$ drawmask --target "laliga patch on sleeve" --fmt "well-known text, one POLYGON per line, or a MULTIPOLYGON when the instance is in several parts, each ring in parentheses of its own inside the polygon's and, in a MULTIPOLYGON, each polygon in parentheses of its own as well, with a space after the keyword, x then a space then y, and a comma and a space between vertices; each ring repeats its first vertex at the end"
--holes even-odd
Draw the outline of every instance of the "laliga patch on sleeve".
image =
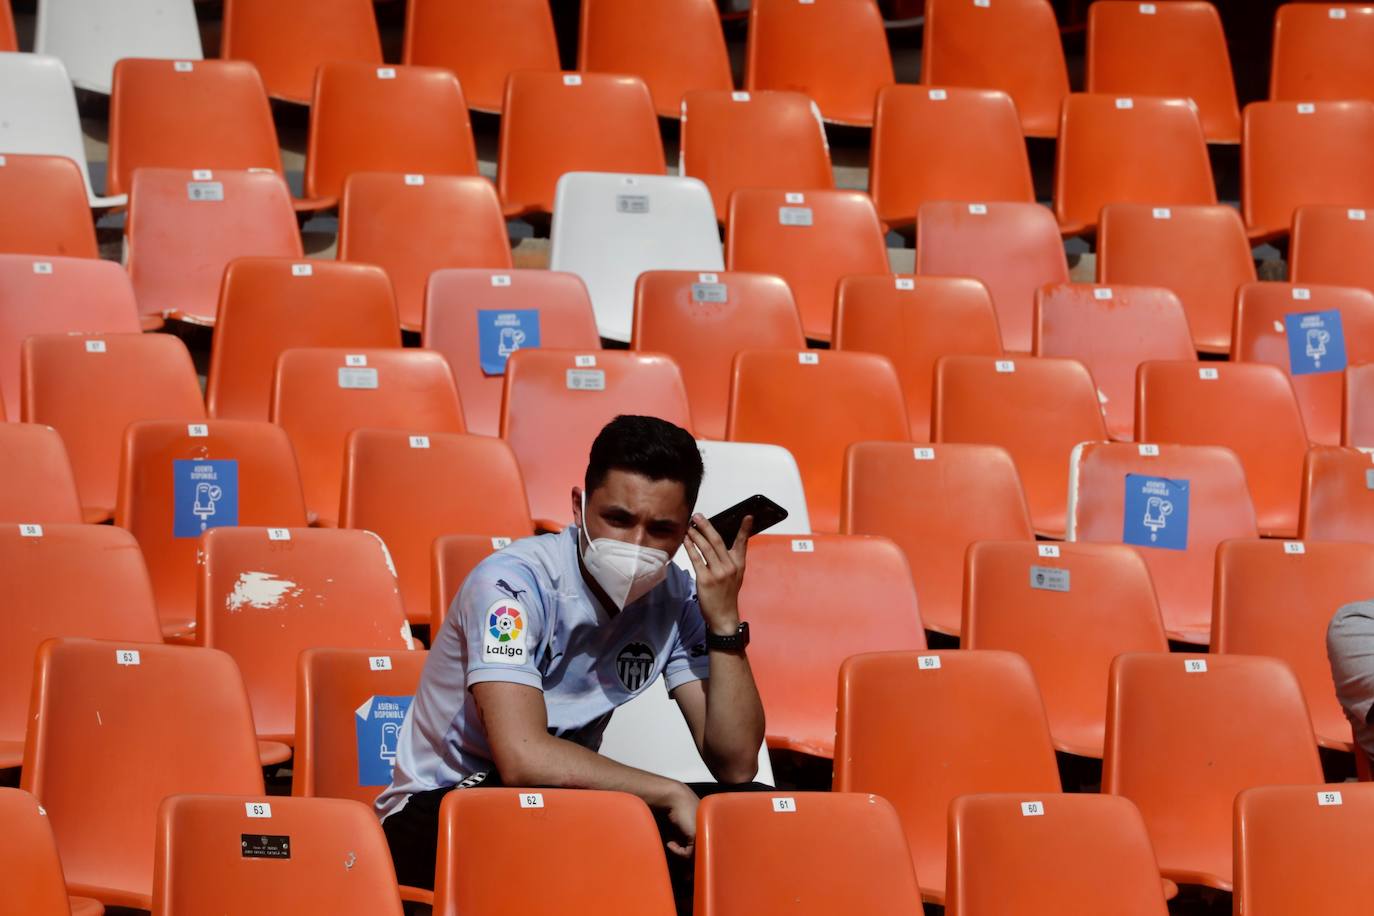
POLYGON ((193 538, 210 528, 239 525, 238 460, 179 460, 174 460, 174 538, 193 538))
POLYGON ((390 784, 397 754, 400 728, 412 702, 413 696, 386 696, 374 695, 366 700, 355 712, 355 725, 357 749, 358 783, 360 787, 384 786, 390 784))
POLYGON ((1285 323, 1289 349, 1291 375, 1344 371, 1347 362, 1341 315, 1338 310, 1285 314, 1285 323))
POLYGON ((538 309, 518 310, 479 310, 477 314, 479 341, 479 356, 482 372, 488 376, 504 375, 507 361, 512 354, 523 348, 538 348, 540 344, 540 319, 538 309))
POLYGON ((529 656, 526 646, 526 631, 528 622, 523 604, 517 600, 503 598, 492 604, 481 623, 484 627, 482 661, 488 664, 522 665, 527 663, 529 656))
POLYGON ((1123 530, 1123 542, 1132 545, 1178 550, 1187 550, 1189 503, 1189 481, 1127 473, 1125 480, 1125 494, 1123 530))

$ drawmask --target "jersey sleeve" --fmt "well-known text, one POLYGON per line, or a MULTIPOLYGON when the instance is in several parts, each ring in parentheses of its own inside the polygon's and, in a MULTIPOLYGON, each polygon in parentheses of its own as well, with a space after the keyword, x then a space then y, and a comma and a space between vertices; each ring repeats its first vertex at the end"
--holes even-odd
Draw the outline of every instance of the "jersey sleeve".
POLYGON ((481 563, 468 578, 455 601, 454 611, 462 622, 467 652, 466 687, 485 682, 510 682, 543 690, 543 676, 536 663, 546 627, 546 613, 541 591, 527 566, 496 554, 481 563))
POLYGON ((683 604, 664 670, 665 686, 670 693, 678 687, 689 682, 708 679, 710 674, 708 651, 705 644, 706 628, 696 596, 692 594, 683 604))

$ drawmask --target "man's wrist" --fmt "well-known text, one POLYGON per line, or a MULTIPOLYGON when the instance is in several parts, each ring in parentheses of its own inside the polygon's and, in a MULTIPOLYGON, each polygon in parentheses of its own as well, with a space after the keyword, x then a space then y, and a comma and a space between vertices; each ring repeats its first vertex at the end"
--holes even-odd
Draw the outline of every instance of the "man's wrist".
POLYGON ((705 620, 708 633, 724 637, 733 636, 738 630, 741 619, 737 608, 732 608, 722 613, 709 615, 703 614, 705 620))

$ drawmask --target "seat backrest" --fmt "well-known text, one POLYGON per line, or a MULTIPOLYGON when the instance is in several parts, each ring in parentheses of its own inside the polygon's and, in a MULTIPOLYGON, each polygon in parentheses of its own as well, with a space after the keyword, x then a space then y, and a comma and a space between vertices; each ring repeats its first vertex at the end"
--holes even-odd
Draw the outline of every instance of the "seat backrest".
POLYGON ((895 810, 884 798, 863 793, 723 794, 705 799, 699 808, 696 863, 696 913, 700 916, 739 916, 786 911, 797 916, 820 916, 854 907, 855 911, 885 916, 919 912, 922 899, 895 810))
POLYGON ((937 360, 932 401, 932 440, 941 443, 983 443, 1003 446, 1015 461, 1036 532, 1056 536, 1064 534, 1070 453, 1078 444, 1108 438, 1093 378, 1083 364, 1073 359, 1041 357, 1003 359, 987 356, 947 356, 937 360))
POLYGON ((1109 912, 1126 916, 1165 916, 1168 911, 1150 839, 1138 809, 1127 799, 1093 794, 985 794, 959 797, 950 804, 950 841, 946 912, 953 916, 993 916, 1004 912, 1008 898, 1016 899, 1018 911, 1026 916, 1047 916, 1059 912, 1067 900, 1092 912, 1109 912))
POLYGON ((1127 653, 1113 660, 1108 689, 1107 726, 1102 792, 1127 797, 1138 806, 1146 822, 1164 877, 1229 891, 1232 873, 1231 840, 1232 809, 1237 792, 1254 786, 1317 783, 1323 779, 1310 719, 1297 679, 1284 661, 1254 656, 1127 653), (1263 710, 1264 728, 1256 728, 1246 710, 1263 710))
POLYGON ((645 916, 671 916, 675 909, 662 848, 652 814, 642 801, 626 793, 585 790, 545 789, 535 792, 517 789, 476 789, 448 793, 440 808, 434 914, 442 916, 479 912, 493 916, 551 916, 572 909, 603 909, 641 913, 645 916), (539 863, 543 878, 518 894, 489 877, 508 867, 510 851, 517 848, 539 863), (593 845, 580 841, 594 834, 600 838, 593 845))
POLYGON ((1374 223, 1366 210, 1336 205, 1299 206, 1295 211, 1289 252, 1289 280, 1294 283, 1351 286, 1374 290, 1374 276, 1365 254, 1374 244, 1374 223))
POLYGON ((165 58, 199 61, 203 54, 194 0, 130 0, 117 4, 64 2, 60 0, 38 0, 33 49, 38 54, 50 54, 63 60, 77 88, 108 94, 112 87, 112 73, 119 60, 127 58, 165 58))
POLYGON ((445 268, 489 268, 509 270, 512 260, 506 225, 496 193, 488 179, 472 176, 369 173, 354 173, 346 180, 340 210, 339 259, 378 265, 385 269, 395 291, 401 327, 416 332, 423 326, 427 282, 434 271, 445 268))
POLYGON ((1251 363, 1220 363, 1203 367, 1194 362, 1148 361, 1139 367, 1136 416, 1138 442, 1223 445, 1235 451, 1244 466, 1261 535, 1287 537, 1296 533, 1302 462, 1308 445, 1303 419, 1289 378, 1275 366, 1251 363), (1253 417, 1265 417, 1263 425, 1253 423, 1253 417))
POLYGON ((964 621, 960 646, 969 649, 999 649, 1018 653, 1030 663, 1040 686, 1056 748, 1066 753, 1099 758, 1103 751, 1104 718, 1108 669, 1114 656, 1129 651, 1166 652, 1168 645, 1149 571, 1142 559, 1128 546, 1079 543, 1051 544, 981 541, 969 545, 965 565, 964 621))
POLYGON ((702 456, 705 472, 698 497, 696 510, 708 518, 757 493, 765 493, 788 512, 788 517, 769 530, 775 534, 810 534, 811 527, 802 478, 795 459, 786 448, 770 444, 714 441, 698 439, 698 448, 702 456))
POLYGON ((287 349, 278 359, 273 385, 271 420, 285 428, 295 448, 303 482, 307 508, 314 518, 330 525, 338 518, 346 437, 357 428, 402 429, 417 434, 465 432, 461 406, 449 366, 440 354, 427 350, 375 349, 353 352, 336 348, 287 349))
POLYGON ((850 657, 840 670, 834 781, 835 792, 871 791, 889 800, 899 813, 925 900, 944 902, 948 804, 960 795, 997 792, 1059 793, 1061 786, 1045 710, 1030 665, 1014 653, 987 650, 915 652, 884 651, 850 657))
POLYGON ((99 254, 83 175, 75 163, 61 156, 0 154, 0 193, 11 217, 0 223, 0 252, 47 257, 97 258, 99 254))
POLYGON ((542 348, 517 351, 507 362, 505 392, 501 412, 500 435, 508 442, 520 465, 531 515, 537 523, 552 522, 560 527, 572 522, 570 487, 582 479, 591 443, 608 421, 621 414, 654 416, 691 430, 690 407, 679 369, 672 359, 663 355, 617 351, 598 351, 590 353, 542 348), (551 427, 560 431, 556 438, 549 437, 551 427))
POLYGON ((299 0, 285 5, 277 0, 226 0, 223 15, 220 58, 247 60, 255 65, 272 97, 309 105, 318 67, 326 62, 355 61, 381 65, 382 53, 377 24, 370 0, 299 0))
POLYGON ((759 0, 751 3, 745 69, 745 88, 750 91, 775 89, 801 91, 816 101, 826 120, 849 125, 872 126, 877 90, 896 82, 880 9, 873 0, 823 0, 819 3, 799 4, 790 0, 759 0))
POLYGON ((153 913, 159 916, 209 916, 229 908, 257 908, 265 902, 295 911, 358 909, 381 916, 400 916, 402 908, 385 834, 370 807, 353 800, 204 795, 169 796, 160 807, 157 826, 153 913))
POLYGON ((395 302, 388 276, 380 267, 320 260, 306 261, 284 258, 242 258, 229 263, 221 287, 205 397, 210 415, 222 419, 265 420, 269 417, 273 374, 280 353, 296 347, 348 347, 364 349, 400 346, 395 302))
POLYGON ((1193 99, 1208 142, 1234 144, 1240 140, 1240 115, 1225 34, 1216 8, 1209 2, 1186 0, 1157 4, 1143 4, 1129 0, 1106 0, 1088 8, 1086 63, 1086 92, 1193 99))
POLYGON ((803 93, 784 91, 739 92, 701 89, 687 92, 681 102, 679 174, 700 179, 710 188, 718 221, 726 222, 730 195, 737 188, 779 186, 819 190, 834 188, 829 146, 818 106, 803 93))
POLYGON ((944 445, 920 447, 894 442, 854 442, 846 452, 840 528, 844 533, 881 535, 893 539, 905 553, 916 586, 925 628, 957 637, 961 631, 964 555, 970 544, 985 540, 1034 540, 1025 498, 1012 457, 999 447, 979 445, 944 445), (967 511, 976 502, 978 512, 967 511))
POLYGON ((520 270, 446 269, 433 272, 427 285, 422 345, 443 354, 452 369, 462 401, 467 428, 475 434, 497 435, 506 362, 512 353, 521 348, 547 347, 593 351, 601 346, 586 286, 578 276, 565 272, 526 269, 520 270))
POLYGON ((0 4, 0 51, 18 51, 18 46, 12 12, 10 8, 10 3, 0 4))
POLYGON ((513 542, 516 538, 524 536, 524 532, 513 532, 505 535, 496 536, 457 534, 443 535, 434 539, 431 548, 431 598, 429 625, 431 634, 437 634, 453 601, 467 577, 483 559, 513 542))
POLYGON ((1374 367, 1356 365, 1346 367, 1343 393, 1342 440, 1343 445, 1358 447, 1374 447, 1374 367))
POLYGON ((1279 7, 1274 21, 1269 96, 1273 100, 1352 99, 1374 100, 1374 69, 1366 50, 1374 35, 1374 9, 1361 5, 1313 5, 1287 2, 1279 7))
POLYGON ((1374 491, 1370 486, 1374 464, 1369 453, 1359 449, 1314 446, 1308 452, 1304 463, 1298 534, 1303 540, 1322 541, 1354 541, 1374 543, 1374 491))
POLYGON ((1190 99, 1098 94, 1072 94, 1065 97, 1061 115, 1055 174, 1055 210, 1063 232, 1070 233, 1095 228, 1101 207, 1109 203, 1148 203, 1154 205, 1215 205, 1217 200, 1206 142, 1198 115, 1190 99))
POLYGON ((178 419, 189 423, 203 421, 205 413, 196 373, 185 344, 171 335, 114 334, 91 337, 53 334, 29 337, 23 344, 21 356, 21 416, 24 421, 49 425, 60 433, 70 456, 86 522, 108 520, 115 506, 120 454, 126 427, 134 421, 150 419, 178 419))
POLYGON ((142 168, 133 176, 128 217, 125 227, 126 264, 144 320, 170 317, 201 324, 214 324, 222 277, 230 261, 247 256, 303 258, 302 243, 289 191, 283 178, 271 172, 188 170, 142 168))
POLYGON ((1050 284, 1036 291, 1032 351, 1036 356, 1065 357, 1081 360, 1093 377, 1110 437, 1129 441, 1134 434, 1136 369, 1141 362, 1152 359, 1187 360, 1196 358, 1186 316, 1176 295, 1166 288, 1083 284, 1050 284))
MULTIPOLYGON (((0 872, 6 887, 7 899, 15 911, 40 916, 70 916, 71 911, 60 858, 46 812, 29 793, 14 788, 0 788, 0 815, 7 827, 0 841, 0 872)), ((0 23, 8 14, 8 3, 0 4, 0 23)))
POLYGON ((0 521, 45 524, 82 522, 82 511, 70 461, 62 438, 53 428, 39 424, 0 423, 0 521))
POLYGON ((885 356, 853 352, 775 351, 749 350, 735 355, 726 437, 731 441, 764 442, 786 447, 796 459, 805 482, 811 525, 818 531, 839 531, 841 491, 845 449, 853 442, 872 440, 903 441, 910 439, 907 415, 895 368, 885 356), (824 436, 814 435, 817 429, 827 430, 824 436))
POLYGON ((21 783, 47 811, 69 883, 101 889, 101 899, 147 910, 153 883, 155 822, 160 801, 169 794, 192 793, 262 795, 264 788, 252 715, 243 684, 231 656, 213 649, 85 639, 53 639, 38 649, 21 783), (92 761, 99 761, 99 779, 92 776, 92 761))
POLYGON ((432 544, 437 536, 452 534, 525 536, 533 533, 522 477, 514 454, 503 440, 487 436, 452 434, 415 435, 403 430, 358 430, 350 433, 345 450, 340 526, 368 530, 383 538, 395 565, 408 620, 419 625, 430 620, 432 544))
POLYGON ((850 535, 812 535, 805 537, 762 534, 750 540, 749 574, 739 596, 741 615, 765 637, 755 639, 750 648, 751 664, 767 714, 768 746, 830 758, 835 752, 834 681, 845 659, 857 653, 885 649, 925 649, 925 638, 909 567, 898 545, 885 538, 850 535), (862 626, 837 627, 836 610, 852 597, 854 581, 863 581, 865 595, 872 598, 862 626))
POLYGON ((1069 81, 1055 13, 1048 0, 996 0, 987 4, 964 0, 926 0, 920 84, 996 89, 1010 93, 1021 119, 1023 132, 1028 136, 1055 137, 1061 101, 1069 93, 1069 81))
POLYGON ((874 131, 870 151, 870 191, 880 218, 889 225, 910 225, 921 206, 928 201, 949 200, 1035 201, 1031 172, 1017 111, 1009 95, 999 90, 895 85, 882 89, 878 95, 874 131))
POLYGON ((706 439, 724 439, 728 409, 731 368, 736 353, 744 349, 802 349, 805 343, 797 307, 787 283, 781 277, 758 273, 703 273, 687 271, 654 271, 641 274, 637 282, 631 349, 665 353, 673 358, 680 368, 688 394, 696 433, 706 439))

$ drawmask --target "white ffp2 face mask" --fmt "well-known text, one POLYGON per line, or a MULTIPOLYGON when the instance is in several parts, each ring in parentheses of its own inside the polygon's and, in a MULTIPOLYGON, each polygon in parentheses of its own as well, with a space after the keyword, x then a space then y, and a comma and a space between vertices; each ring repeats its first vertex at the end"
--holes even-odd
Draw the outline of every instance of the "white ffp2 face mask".
POLYGON ((586 538, 586 546, 582 553, 583 562, 588 572, 620 611, 645 595, 665 579, 670 558, 666 552, 609 538, 599 538, 592 540, 586 530, 586 491, 582 495, 582 523, 578 539, 586 538))

